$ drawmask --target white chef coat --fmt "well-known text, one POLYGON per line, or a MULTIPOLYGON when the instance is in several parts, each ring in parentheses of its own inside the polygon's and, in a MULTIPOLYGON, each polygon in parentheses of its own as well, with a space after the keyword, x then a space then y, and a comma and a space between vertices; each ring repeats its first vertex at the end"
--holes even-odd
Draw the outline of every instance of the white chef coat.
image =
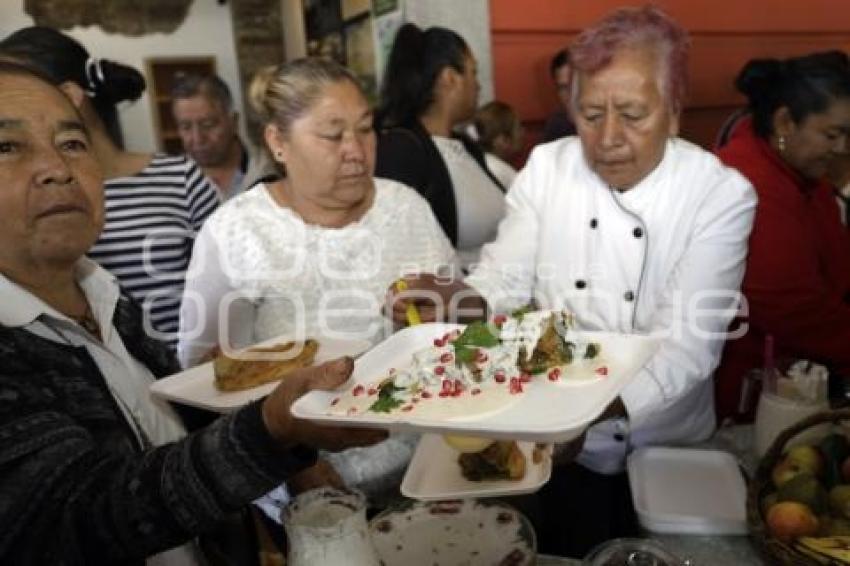
POLYGON ((683 140, 669 139, 660 165, 636 185, 624 193, 611 189, 588 167, 578 138, 572 137, 537 146, 507 195, 507 215, 500 225, 496 241, 483 248, 480 266, 466 281, 484 297, 495 311, 505 312, 534 300, 542 308, 566 308, 576 313, 581 328, 626 333, 664 333, 660 349, 620 395, 630 418, 609 420, 590 428, 579 462, 603 474, 622 471, 628 449, 647 444, 683 444, 701 441, 711 434, 715 425, 711 376, 719 360, 724 334, 737 306, 736 293, 743 277, 748 240, 756 203, 756 193, 739 173, 722 165, 713 155, 683 140), (711 316, 696 316, 688 306, 695 304, 702 310, 716 309, 711 316), (711 339, 698 331, 716 333, 711 339))

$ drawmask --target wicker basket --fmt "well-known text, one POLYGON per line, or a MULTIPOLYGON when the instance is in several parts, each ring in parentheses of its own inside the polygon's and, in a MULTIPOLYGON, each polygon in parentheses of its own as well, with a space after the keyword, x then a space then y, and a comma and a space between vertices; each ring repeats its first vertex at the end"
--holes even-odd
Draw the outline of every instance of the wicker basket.
POLYGON ((751 538, 764 556, 768 564, 795 566, 822 566, 826 564, 842 564, 837 561, 833 562, 816 560, 802 553, 793 547, 771 536, 768 530, 760 508, 762 498, 773 490, 771 475, 772 470, 782 457, 786 444, 798 434, 812 427, 832 423, 836 428, 844 421, 850 421, 850 408, 843 408, 814 414, 802 420, 780 433, 760 462, 754 476, 749 484, 747 502, 747 519, 751 538))

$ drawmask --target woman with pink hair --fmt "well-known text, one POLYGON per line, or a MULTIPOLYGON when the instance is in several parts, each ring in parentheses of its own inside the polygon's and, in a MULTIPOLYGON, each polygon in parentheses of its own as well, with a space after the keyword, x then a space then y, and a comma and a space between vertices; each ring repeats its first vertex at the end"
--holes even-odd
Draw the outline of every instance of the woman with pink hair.
MULTIPOLYGON (((623 463, 631 450, 640 446, 697 443, 711 436, 715 425, 711 379, 738 296, 756 200, 749 182, 709 153, 677 137, 684 92, 688 41, 684 30, 659 9, 648 7, 619 9, 582 33, 570 48, 575 72, 572 87, 573 111, 579 135, 536 147, 507 196, 507 212, 494 242, 483 248, 480 265, 465 280, 439 284, 431 274, 407 278, 409 289, 434 291, 448 306, 455 293, 463 292, 465 314, 476 305, 482 318, 489 312, 506 312, 532 301, 544 309, 570 309, 582 329, 626 333, 654 333, 660 337, 660 348, 581 438, 559 449, 552 480, 541 491, 540 550, 546 552, 580 557, 602 540, 635 534, 635 520, 623 463)), ((394 297, 393 318, 403 321, 406 305, 416 303, 425 315, 438 312, 427 298, 394 297)))

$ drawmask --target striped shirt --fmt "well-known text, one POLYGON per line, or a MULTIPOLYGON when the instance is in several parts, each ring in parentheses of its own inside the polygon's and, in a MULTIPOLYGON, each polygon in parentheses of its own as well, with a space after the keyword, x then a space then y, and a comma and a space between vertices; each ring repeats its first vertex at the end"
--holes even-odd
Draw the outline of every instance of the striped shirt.
POLYGON ((193 161, 186 157, 156 154, 142 171, 132 176, 112 179, 105 182, 106 217, 104 231, 88 255, 117 277, 121 285, 131 296, 143 305, 145 330, 149 335, 167 342, 172 348, 176 347, 180 303, 194 239, 204 221, 216 208, 218 200, 214 187, 193 161))

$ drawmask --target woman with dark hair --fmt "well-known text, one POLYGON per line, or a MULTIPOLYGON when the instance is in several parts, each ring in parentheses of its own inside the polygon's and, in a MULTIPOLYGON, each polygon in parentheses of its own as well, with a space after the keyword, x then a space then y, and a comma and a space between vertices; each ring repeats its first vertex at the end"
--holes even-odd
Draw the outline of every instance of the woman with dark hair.
POLYGON ((105 228, 88 255, 112 273, 131 296, 142 304, 145 315, 145 328, 150 335, 175 346, 184 280, 195 235, 218 202, 216 191, 194 162, 186 157, 124 151, 121 146, 120 128, 117 120, 116 103, 137 100, 145 88, 144 78, 137 70, 122 64, 94 58, 74 39, 52 28, 33 26, 16 31, 0 42, 0 54, 36 67, 65 92, 80 112, 91 135, 93 151, 105 175, 106 221, 105 228))
POLYGON ((463 38, 451 30, 435 26, 424 31, 413 24, 405 24, 399 31, 394 42, 385 74, 376 121, 379 132, 375 175, 400 181, 416 189, 429 203, 445 233, 456 248, 464 267, 476 262, 481 246, 495 238, 497 226, 504 214, 504 188, 487 168, 483 154, 472 140, 455 131, 458 126, 471 120, 476 112, 479 86, 476 76, 476 60, 463 38))
POLYGON ((750 114, 734 129, 727 144, 717 152, 722 161, 743 173, 755 187, 759 199, 742 288, 748 307, 747 330, 743 338, 728 341, 715 381, 718 418, 743 416, 738 410, 742 378, 750 369, 761 367, 765 336, 773 335, 777 357, 802 358, 828 365, 835 374, 850 379, 850 243, 840 221, 833 190, 825 178, 834 159, 850 152, 850 68, 847 55, 833 50, 785 60, 755 60, 747 63, 736 79, 737 89, 748 97, 750 114))

